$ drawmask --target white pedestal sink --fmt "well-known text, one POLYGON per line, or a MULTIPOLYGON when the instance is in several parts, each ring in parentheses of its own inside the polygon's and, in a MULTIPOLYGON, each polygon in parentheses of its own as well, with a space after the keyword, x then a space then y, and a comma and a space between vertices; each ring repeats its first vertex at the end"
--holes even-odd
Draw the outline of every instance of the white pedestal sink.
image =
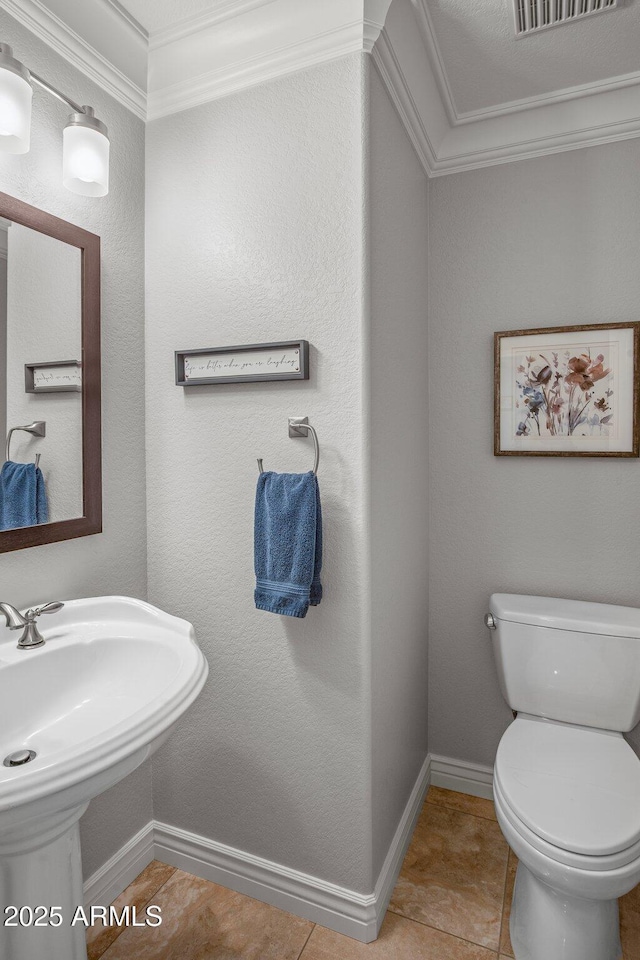
POLYGON ((106 597, 71 601, 40 625, 46 645, 32 650, 17 649, 17 634, 0 627, 0 959, 5 960, 86 960, 84 924, 70 925, 77 907, 83 903, 78 821, 90 800, 131 772, 157 749, 201 691, 208 672, 207 662, 196 643, 192 625, 139 600, 123 597, 106 597), (28 909, 16 918, 17 926, 6 926, 8 906, 47 909, 38 924, 28 909), (19 766, 5 767, 3 759, 18 750, 33 750, 36 757, 19 766))

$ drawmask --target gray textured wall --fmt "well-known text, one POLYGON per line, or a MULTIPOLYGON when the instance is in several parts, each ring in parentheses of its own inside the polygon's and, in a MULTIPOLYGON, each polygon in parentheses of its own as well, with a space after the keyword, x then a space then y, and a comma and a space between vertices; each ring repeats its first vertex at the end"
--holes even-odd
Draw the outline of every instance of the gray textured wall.
MULTIPOLYGON (((16 57, 81 103, 90 102, 111 133, 111 186, 109 196, 99 199, 83 198, 68 192, 61 183, 62 130, 69 110, 63 105, 37 89, 34 94, 31 151, 23 156, 0 155, 0 190, 102 236, 104 532, 100 535, 0 555, 1 597, 21 607, 48 598, 71 598, 119 593, 142 597, 146 594, 146 545, 143 378, 144 358, 144 219, 144 124, 0 9, 0 36, 14 47, 16 57)), ((81 822, 85 876, 94 871, 151 817, 150 771, 146 766, 93 802, 81 822)))
POLYGON ((363 127, 364 57, 353 55, 149 124, 147 144, 147 365, 149 600, 192 621, 211 668, 206 688, 177 733, 154 759, 154 807, 156 818, 353 889, 370 890, 370 720, 366 674, 369 652, 364 628, 370 585, 365 573, 366 510, 364 500, 363 376, 364 268, 363 127), (272 615, 253 607, 253 514, 258 457, 264 457, 265 469, 296 472, 311 469, 312 442, 287 439, 287 416, 307 415, 319 432, 325 541, 324 601, 300 620, 272 615), (177 349, 284 340, 300 337, 311 341, 310 381, 177 388, 173 383, 172 352, 177 349))
POLYGON ((428 200, 427 179, 373 63, 369 60, 369 205, 371 319, 368 340, 368 388, 367 409, 371 440, 369 449, 371 566, 372 730, 373 875, 376 879, 427 751, 428 508, 427 355, 427 306, 428 200))
MULTIPOLYGON (((498 330, 639 319, 640 277, 636 259, 640 241, 640 140, 622 142, 435 179, 430 182, 430 476, 431 518, 430 595, 430 750, 435 753, 488 764, 493 763, 497 743, 512 715, 500 695, 488 635, 482 622, 491 591, 507 591, 637 605, 640 576, 640 461, 634 460, 495 458, 492 453, 493 332, 498 330)), ((630 739, 640 745, 637 729, 630 739)))

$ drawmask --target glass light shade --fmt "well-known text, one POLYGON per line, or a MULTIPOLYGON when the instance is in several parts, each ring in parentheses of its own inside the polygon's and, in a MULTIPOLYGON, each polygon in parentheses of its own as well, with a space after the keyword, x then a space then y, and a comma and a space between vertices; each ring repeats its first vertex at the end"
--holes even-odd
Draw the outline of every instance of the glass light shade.
POLYGON ((16 154, 25 153, 29 150, 30 142, 31 108, 33 92, 31 85, 24 77, 3 66, 0 56, 0 149, 8 153, 16 154))
MULTIPOLYGON (((63 185, 73 192, 81 195, 95 197, 107 195, 109 187, 109 139, 104 133, 90 125, 77 121, 68 123, 63 132, 63 185)), ((76 118, 83 115, 75 114, 76 118)))

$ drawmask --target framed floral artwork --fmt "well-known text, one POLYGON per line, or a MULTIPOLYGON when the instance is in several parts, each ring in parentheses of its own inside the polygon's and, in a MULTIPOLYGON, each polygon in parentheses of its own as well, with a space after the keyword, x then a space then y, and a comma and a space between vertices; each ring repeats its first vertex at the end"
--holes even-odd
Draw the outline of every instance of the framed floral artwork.
POLYGON ((640 321, 499 332, 495 334, 494 429, 494 454, 498 456, 525 456, 638 457, 640 453, 638 413, 638 368, 640 337, 640 321))

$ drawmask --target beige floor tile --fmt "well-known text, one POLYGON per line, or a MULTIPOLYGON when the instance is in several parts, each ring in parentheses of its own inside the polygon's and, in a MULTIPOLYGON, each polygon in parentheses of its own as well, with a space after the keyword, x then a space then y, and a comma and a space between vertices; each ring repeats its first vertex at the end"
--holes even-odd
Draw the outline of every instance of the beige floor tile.
MULTIPOLYGON (((87 933, 89 960, 297 960, 474 960, 513 960, 509 931, 509 919, 517 859, 503 840, 490 802, 437 788, 430 789, 377 942, 365 945, 277 909, 154 861, 113 904, 119 908, 135 905, 140 919, 145 905, 153 902, 162 908, 163 923, 160 927, 116 928, 93 927, 87 933)), ((640 885, 620 901, 621 931, 624 960, 640 960, 640 885)))
POLYGON ((177 870, 154 898, 154 903, 162 908, 163 923, 157 927, 127 928, 104 954, 104 960, 297 960, 313 928, 313 924, 270 906, 177 870))
POLYGON ((510 915, 514 884, 518 861, 513 851, 509 850, 509 855, 503 912, 501 936, 500 941, 500 953, 506 956, 514 957, 514 954, 510 939, 509 928, 510 915))
POLYGON ((624 960, 640 960, 640 885, 620 900, 620 914, 621 936, 624 960))
MULTIPOLYGON (((174 872, 175 868, 154 859, 123 892, 114 902, 113 906, 120 910, 127 905, 135 906, 138 914, 142 913, 144 907, 149 903, 160 888, 164 885, 174 872)), ((87 948, 88 960, 98 960, 110 945, 122 933, 125 928, 116 926, 106 927, 99 923, 87 929, 87 948)))
POLYGON ((377 940, 369 944, 364 944, 319 926, 315 927, 299 960, 419 960, 487 960, 497 960, 496 954, 475 944, 469 943, 435 929, 388 912, 377 940))
POLYGON ((468 795, 436 787, 430 787, 425 801, 488 819, 496 820, 495 808, 492 801, 482 798, 468 795))
POLYGON ((508 847, 496 822, 426 802, 420 817, 391 900, 390 909, 394 912, 437 928, 451 934, 498 951, 508 852, 508 847))

